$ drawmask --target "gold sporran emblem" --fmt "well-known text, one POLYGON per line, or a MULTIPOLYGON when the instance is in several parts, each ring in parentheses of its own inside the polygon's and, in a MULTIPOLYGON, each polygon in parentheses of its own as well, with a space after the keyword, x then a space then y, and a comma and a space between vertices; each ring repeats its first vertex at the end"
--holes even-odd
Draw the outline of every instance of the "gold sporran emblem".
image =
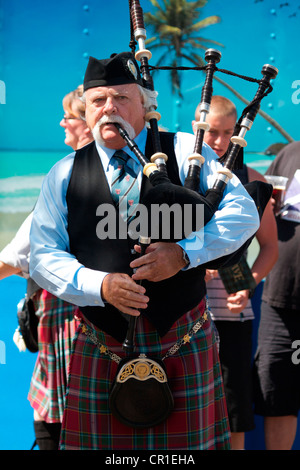
POLYGON ((150 372, 150 368, 148 364, 144 362, 140 362, 136 364, 135 369, 135 373, 137 377, 141 380, 145 379, 149 374, 150 372))
POLYGON ((133 359, 123 365, 117 376, 117 382, 121 383, 133 378, 137 380, 143 381, 151 378, 155 378, 159 382, 163 383, 167 381, 167 377, 165 372, 161 365, 155 361, 146 357, 143 353, 137 358, 133 359))

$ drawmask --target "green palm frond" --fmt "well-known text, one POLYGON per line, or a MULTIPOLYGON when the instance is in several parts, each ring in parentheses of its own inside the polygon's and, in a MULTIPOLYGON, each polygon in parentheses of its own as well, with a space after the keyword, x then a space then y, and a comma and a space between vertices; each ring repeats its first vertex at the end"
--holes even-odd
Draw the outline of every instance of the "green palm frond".
POLYGON ((203 66, 206 64, 205 60, 200 56, 197 54, 193 53, 188 55, 183 54, 182 57, 189 61, 193 61, 194 65, 202 67, 203 66))
MULTIPOLYGON (((201 13, 201 8, 206 5, 207 0, 197 0, 193 1, 185 0, 150 0, 155 11, 144 13, 145 23, 154 34, 153 36, 146 40, 146 44, 151 46, 152 49, 164 51, 163 55, 173 67, 182 65, 182 61, 191 61, 191 57, 199 63, 204 63, 204 61, 199 55, 195 53, 195 49, 205 51, 208 44, 222 45, 213 40, 200 37, 197 33, 204 28, 218 23, 222 20, 219 16, 215 15, 200 19, 201 13)), ((181 96, 180 83, 180 74, 178 70, 170 70, 172 91, 177 91, 181 96)), ((157 63, 162 63, 161 56, 157 63)))
POLYGON ((213 25, 221 22, 221 18, 218 16, 211 16, 209 17, 204 19, 191 26, 191 31, 197 31, 211 25, 213 25))
POLYGON ((156 0, 150 0, 150 1, 154 7, 158 8, 159 10, 161 8, 158 1, 156 0))
POLYGON ((190 44, 193 45, 194 43, 196 48, 198 43, 208 43, 212 44, 217 45, 224 48, 225 46, 221 43, 217 41, 211 39, 207 39, 202 37, 192 37, 194 38, 190 38, 190 44))
MULTIPOLYGON (((144 14, 145 25, 148 26, 154 36, 146 40, 146 45, 151 44, 151 49, 163 51, 156 65, 169 65, 176 67, 183 65, 183 61, 189 62, 197 66, 203 66, 205 63, 204 58, 195 52, 201 50, 206 51, 208 45, 216 45, 220 47, 224 47, 224 45, 212 39, 205 38, 196 34, 203 29, 221 22, 221 18, 217 15, 213 15, 206 18, 201 18, 201 9, 206 5, 208 0, 197 0, 193 1, 185 0, 149 0, 154 10, 144 14)), ((174 68, 170 71, 172 93, 177 92, 178 96, 182 97, 181 88, 181 76, 180 72, 174 68)), ((288 135, 284 129, 269 116, 260 109, 259 113, 283 135, 290 141, 294 140, 288 135)), ((213 77, 220 83, 232 92, 239 99, 243 102, 248 104, 248 101, 223 80, 219 77, 213 77)))
POLYGON ((161 37, 162 36, 170 36, 175 35, 173 36, 178 36, 182 34, 182 30, 178 27, 169 25, 161 25, 160 30, 161 37))

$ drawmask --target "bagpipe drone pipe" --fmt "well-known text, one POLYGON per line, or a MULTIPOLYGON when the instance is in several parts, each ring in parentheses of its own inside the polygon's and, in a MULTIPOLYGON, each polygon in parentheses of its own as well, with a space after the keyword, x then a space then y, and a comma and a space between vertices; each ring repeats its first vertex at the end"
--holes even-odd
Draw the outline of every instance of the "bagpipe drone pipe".
MULTIPOLYGON (((196 123, 197 129, 194 151, 189 157, 189 167, 187 176, 182 186, 171 183, 166 170, 167 155, 161 149, 158 121, 161 116, 154 107, 144 117, 149 123, 154 152, 150 159, 145 156, 123 128, 119 124, 115 123, 121 136, 143 166, 143 172, 151 183, 151 187, 141 202, 147 209, 150 229, 148 233, 142 233, 144 253, 149 242, 161 241, 176 242, 183 238, 176 236, 178 229, 178 224, 170 227, 168 239, 162 238, 160 232, 157 239, 150 238, 151 233, 152 209, 154 205, 166 204, 170 207, 178 204, 184 211, 187 207, 190 223, 191 233, 198 231, 210 221, 217 210, 222 200, 225 188, 232 175, 232 170, 241 165, 243 148, 247 145, 245 138, 245 134, 251 127, 260 107, 261 100, 272 91, 271 80, 277 76, 278 70, 271 65, 264 65, 262 69, 263 78, 259 80, 218 69, 216 65, 221 60, 221 53, 214 49, 208 49, 205 54, 206 66, 193 68, 197 70, 205 70, 206 76, 201 96, 200 111, 200 120, 196 123), (200 194, 199 189, 201 167, 205 161, 202 155, 203 137, 209 126, 206 120, 206 116, 209 111, 213 90, 213 76, 216 71, 221 71, 259 84, 253 99, 244 110, 237 124, 228 149, 225 155, 221 160, 222 165, 217 175, 213 187, 207 190, 206 194, 200 194), (199 204, 204 207, 204 217, 198 217, 199 204)), ((134 53, 135 45, 138 44, 139 50, 135 53, 135 57, 140 63, 140 69, 143 79, 145 88, 154 91, 153 81, 150 72, 149 60, 151 56, 151 52, 145 48, 146 32, 143 19, 143 12, 138 0, 129 0, 131 31, 131 47, 134 53)), ((272 186, 264 182, 254 181, 244 186, 255 202, 260 218, 272 194, 272 186)), ((208 263, 203 267, 213 269, 234 265, 239 261, 247 249, 255 234, 242 247, 233 253, 224 256, 208 263)), ((131 353, 133 348, 132 339, 136 319, 132 318, 130 341, 125 340, 123 347, 131 353)), ((182 226, 179 232, 187 237, 185 220, 182 216, 182 226)), ((163 70, 171 67, 158 67, 163 70)))
MULTIPOLYGON (((188 156, 189 164, 188 173, 183 186, 175 185, 169 180, 166 169, 167 155, 161 151, 160 136, 157 123, 161 116, 155 109, 151 109, 144 118, 149 122, 154 153, 149 160, 145 157, 121 126, 116 124, 121 135, 142 164, 144 173, 149 179, 152 186, 143 199, 142 203, 148 209, 149 225, 153 220, 151 207, 155 205, 166 204, 170 207, 177 204, 184 210, 188 210, 189 224, 192 232, 198 231, 209 222, 218 208, 221 201, 228 182, 232 176, 232 169, 241 167, 243 148, 247 145, 245 134, 251 127, 260 107, 261 100, 272 91, 271 80, 277 76, 278 71, 274 66, 267 64, 262 67, 262 79, 258 80, 222 70, 236 76, 258 83, 258 88, 253 99, 243 111, 237 124, 228 149, 221 161, 222 167, 216 176, 216 180, 212 188, 207 190, 206 194, 199 194, 201 168, 205 158, 201 155, 202 151, 204 133, 210 128, 205 118, 209 111, 213 90, 213 77, 215 72, 219 70, 215 65, 221 60, 221 53, 214 49, 208 49, 205 54, 206 66, 193 68, 197 70, 205 70, 206 76, 204 85, 202 89, 201 100, 199 108, 200 118, 196 124, 197 130, 193 155, 188 156), (204 217, 200 220, 198 211, 200 203, 204 208, 204 217)), ((154 91, 153 81, 150 72, 149 60, 151 56, 151 52, 145 48, 146 32, 143 19, 143 12, 138 0, 130 0, 131 34, 135 39, 140 49, 135 53, 136 60, 140 61, 140 68, 144 83, 144 87, 154 91)), ((265 207, 271 196, 272 190, 271 185, 258 181, 245 184, 245 187, 255 203, 261 219, 265 207)), ((214 268, 235 263, 250 244, 253 237, 236 252, 218 259, 210 263, 209 267, 214 268)), ((168 241, 178 241, 183 238, 176 237, 176 233, 186 234, 186 218, 182 217, 182 230, 178 230, 178 224, 170 227, 170 235, 168 241)), ((152 242, 162 240, 162 235, 160 231, 156 241, 151 236, 152 242)), ((135 47, 133 39, 131 39, 131 48, 135 47)), ((163 70, 171 67, 158 67, 163 70)), ((150 233, 144 235, 150 236, 150 233)))

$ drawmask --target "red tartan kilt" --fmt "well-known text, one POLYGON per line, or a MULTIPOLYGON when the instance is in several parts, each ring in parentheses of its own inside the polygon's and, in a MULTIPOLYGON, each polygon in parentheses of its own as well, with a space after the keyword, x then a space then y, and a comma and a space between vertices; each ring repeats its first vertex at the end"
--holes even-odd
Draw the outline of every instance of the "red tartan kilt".
MULTIPOLYGON (((132 429, 122 424, 111 414, 108 404, 109 391, 116 374, 118 365, 108 357, 103 355, 84 333, 78 332, 71 361, 69 383, 62 432, 61 449, 118 449, 123 450, 166 449, 229 449, 230 436, 223 387, 217 350, 210 316, 200 330, 194 335, 189 343, 184 344, 176 354, 164 360, 170 385, 174 398, 174 410, 166 421, 150 429, 132 429)), ((205 305, 203 301, 199 306, 181 317, 164 337, 160 338, 150 323, 144 317, 140 316, 137 325, 136 344, 138 352, 150 355, 162 357, 173 344, 184 336, 203 313, 205 305)), ((119 356, 124 357, 121 345, 111 337, 101 332, 84 320, 96 332, 98 340, 119 356)))
POLYGON ((35 365, 28 394, 28 399, 32 408, 48 423, 58 423, 62 422, 64 409, 64 402, 66 391, 69 361, 70 361, 72 346, 72 341, 79 323, 74 317, 75 313, 78 308, 71 304, 67 303, 44 290, 39 290, 34 299, 36 314, 39 318, 38 333, 39 352, 35 365))

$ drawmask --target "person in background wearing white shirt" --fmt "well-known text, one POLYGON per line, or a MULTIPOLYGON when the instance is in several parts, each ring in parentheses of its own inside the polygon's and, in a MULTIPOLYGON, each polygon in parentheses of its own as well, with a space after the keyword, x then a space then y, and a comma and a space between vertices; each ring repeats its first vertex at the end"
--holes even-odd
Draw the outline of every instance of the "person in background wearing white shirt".
MULTIPOLYGON (((32 281, 29 276, 30 242, 29 236, 33 212, 31 213, 22 224, 14 238, 0 253, 0 280, 17 273, 28 280, 28 296, 32 301, 35 308, 35 313, 39 319, 38 330, 38 357, 35 365, 28 395, 28 399, 34 411, 34 427, 36 442, 40 450, 57 450, 60 436, 61 422, 63 417, 64 401, 72 340, 77 328, 78 322, 74 317, 77 307, 56 297, 48 291, 42 289, 32 281)), ((83 86, 79 85, 76 89, 67 94, 63 99, 64 117, 60 123, 66 132, 65 144, 76 150, 92 141, 93 137, 85 121, 85 106, 82 100, 83 86)))

